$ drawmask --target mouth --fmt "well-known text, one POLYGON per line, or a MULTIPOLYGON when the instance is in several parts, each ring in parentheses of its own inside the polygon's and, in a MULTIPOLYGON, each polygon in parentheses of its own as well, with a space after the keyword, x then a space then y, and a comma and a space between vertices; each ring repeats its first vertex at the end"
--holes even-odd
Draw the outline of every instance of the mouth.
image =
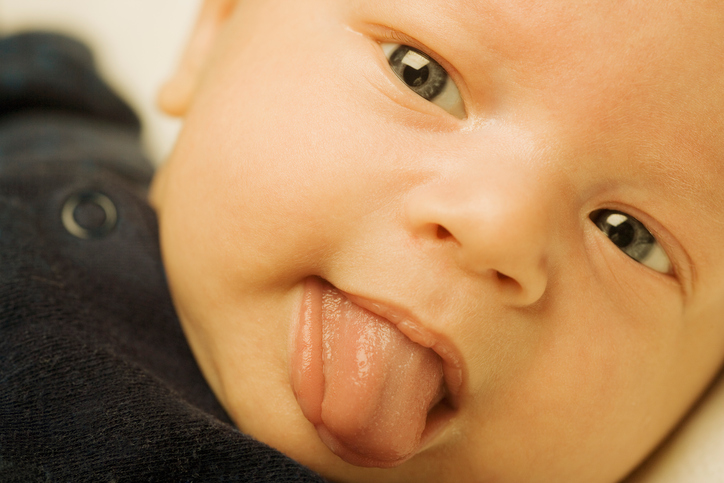
POLYGON ((457 410, 462 378, 461 362, 452 346, 426 329, 403 310, 343 292, 325 281, 313 276, 305 281, 304 294, 297 322, 293 331, 293 344, 291 362, 291 381, 293 390, 304 416, 314 425, 321 440, 339 457, 353 465, 385 468, 397 466, 421 451, 448 423, 457 410))

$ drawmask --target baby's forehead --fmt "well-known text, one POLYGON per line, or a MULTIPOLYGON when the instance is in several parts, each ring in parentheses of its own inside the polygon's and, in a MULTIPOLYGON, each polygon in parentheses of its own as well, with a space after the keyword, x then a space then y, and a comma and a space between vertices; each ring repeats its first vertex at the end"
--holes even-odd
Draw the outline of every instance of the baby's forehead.
MULTIPOLYGON (((722 178, 722 158, 724 151, 724 68, 721 55, 724 49, 724 2, 676 1, 646 2, 595 0, 587 2, 572 0, 515 1, 459 0, 461 8, 454 14, 469 28, 470 38, 482 51, 494 52, 493 61, 483 67, 495 68, 495 61, 505 65, 507 78, 542 101, 547 112, 569 117, 572 128, 593 128, 601 133, 597 148, 639 149, 639 156, 659 159, 667 155, 673 156, 670 165, 673 171, 697 171, 722 178), (470 7, 477 15, 466 15, 464 6, 470 7)), ((474 55, 467 58, 475 63, 474 55)))

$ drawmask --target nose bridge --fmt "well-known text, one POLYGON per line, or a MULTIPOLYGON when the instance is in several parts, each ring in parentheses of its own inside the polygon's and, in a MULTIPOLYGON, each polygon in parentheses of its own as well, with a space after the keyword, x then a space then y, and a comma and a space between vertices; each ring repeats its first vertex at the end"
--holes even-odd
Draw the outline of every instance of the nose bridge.
POLYGON ((555 194, 554 185, 547 183, 542 171, 530 162, 517 162, 506 159, 467 166, 418 188, 411 194, 407 204, 407 217, 414 235, 431 241, 435 251, 441 256, 450 257, 465 271, 473 273, 490 281, 516 305, 529 305, 538 300, 545 291, 547 284, 547 258, 551 234, 551 216, 555 194))

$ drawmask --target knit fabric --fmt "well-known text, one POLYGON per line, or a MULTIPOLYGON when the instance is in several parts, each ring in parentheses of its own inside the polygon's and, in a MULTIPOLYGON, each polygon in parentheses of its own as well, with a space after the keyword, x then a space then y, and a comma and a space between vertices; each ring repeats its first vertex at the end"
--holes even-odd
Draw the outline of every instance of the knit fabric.
POLYGON ((149 482, 223 481, 254 482, 323 482, 322 478, 282 454, 236 430, 204 380, 185 341, 169 295, 160 258, 155 215, 145 200, 153 170, 139 147, 139 121, 130 108, 103 83, 94 70, 91 54, 82 44, 65 37, 48 34, 28 34, 0 39, 0 482, 54 481, 149 482))

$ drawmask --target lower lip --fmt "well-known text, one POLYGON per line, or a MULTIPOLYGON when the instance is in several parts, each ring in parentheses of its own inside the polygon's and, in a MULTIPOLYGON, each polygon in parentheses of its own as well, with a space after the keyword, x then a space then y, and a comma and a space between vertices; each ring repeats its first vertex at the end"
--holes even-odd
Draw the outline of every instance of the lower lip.
MULTIPOLYGON (((384 317, 394 324, 413 341, 420 343, 417 339, 424 339, 424 346, 433 348, 443 358, 447 392, 445 398, 429 411, 420 448, 425 448, 453 416, 456 410, 461 381, 459 365, 450 363, 450 357, 453 352, 436 343, 429 334, 424 334, 417 329, 411 330, 409 322, 402 331, 402 317, 385 317, 390 312, 357 297, 345 294, 321 279, 310 277, 305 282, 302 302, 293 330, 291 357, 291 385, 304 416, 316 427, 323 427, 321 416, 321 408, 324 395, 324 383, 322 353, 322 299, 323 291, 330 288, 348 298, 351 302, 368 310, 369 305, 378 308, 372 312, 384 317), (388 312, 381 315, 377 312, 388 312), (409 332, 413 334, 411 338, 409 332)), ((394 467, 405 461, 379 461, 360 456, 335 446, 324 434, 320 433, 321 439, 330 447, 334 447, 334 452, 347 462, 357 466, 376 467, 394 467)))

